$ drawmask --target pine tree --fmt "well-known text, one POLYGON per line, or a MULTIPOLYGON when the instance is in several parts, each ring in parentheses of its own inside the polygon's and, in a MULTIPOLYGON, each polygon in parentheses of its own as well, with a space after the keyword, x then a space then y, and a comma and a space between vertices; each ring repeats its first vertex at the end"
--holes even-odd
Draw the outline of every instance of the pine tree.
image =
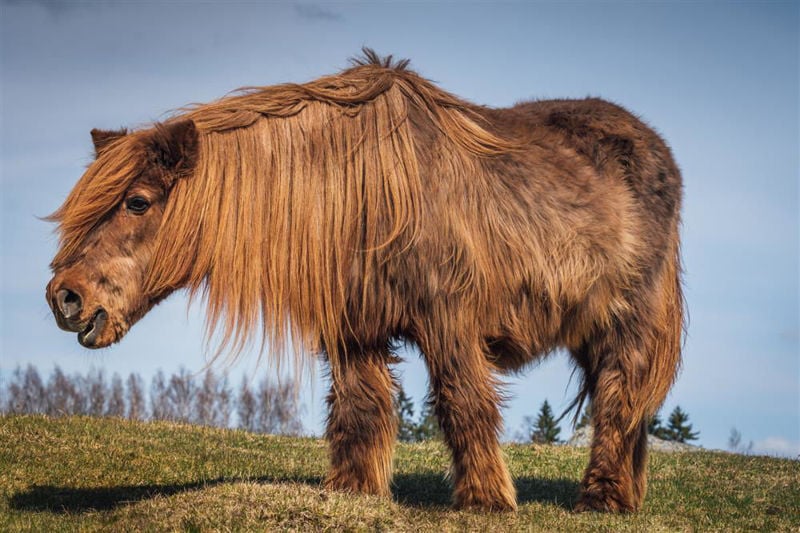
POLYGON ((660 417, 657 413, 651 419, 648 425, 648 433, 660 439, 665 440, 673 440, 671 434, 668 429, 664 427, 660 417))
MULTIPOLYGON (((560 429, 557 424, 551 408, 547 400, 545 400, 542 406, 530 433, 530 441, 539 444, 551 444, 559 442, 558 437, 560 433, 560 429)), ((530 423, 530 416, 525 418, 530 423)))
POLYGON ((582 414, 575 427, 576 430, 586 427, 591 425, 591 416, 592 418, 591 409, 591 403, 588 403, 584 409, 582 414))
POLYGON ((429 401, 424 404, 415 432, 417 441, 423 441, 435 439, 441 437, 441 430, 436 416, 434 412, 432 404, 429 401))
POLYGON ((416 426, 413 420, 414 411, 413 402, 406 394, 402 386, 399 386, 397 395, 395 399, 395 409, 398 422, 398 439, 402 442, 413 442, 417 439, 416 430, 416 426))
POLYGON ((692 424, 687 424, 688 420, 688 414, 681 410, 679 406, 677 406, 670 415, 668 421, 667 431, 669 434, 669 440, 684 443, 698 438, 698 432, 692 432, 692 424))

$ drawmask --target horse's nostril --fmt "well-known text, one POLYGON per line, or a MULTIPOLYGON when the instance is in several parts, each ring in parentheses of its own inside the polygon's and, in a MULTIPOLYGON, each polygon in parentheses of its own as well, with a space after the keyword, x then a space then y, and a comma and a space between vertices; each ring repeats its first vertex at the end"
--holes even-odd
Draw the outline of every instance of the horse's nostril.
POLYGON ((57 292, 56 297, 58 307, 65 319, 70 319, 78 316, 82 309, 82 301, 80 295, 68 289, 62 289, 57 292))

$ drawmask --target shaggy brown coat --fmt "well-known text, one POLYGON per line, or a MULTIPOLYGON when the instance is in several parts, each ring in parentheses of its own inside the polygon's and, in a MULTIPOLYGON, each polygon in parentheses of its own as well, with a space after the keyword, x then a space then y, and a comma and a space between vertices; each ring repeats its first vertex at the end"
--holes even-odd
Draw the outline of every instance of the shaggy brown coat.
POLYGON ((368 53, 366 59, 342 73, 307 83, 257 88, 205 105, 192 106, 163 124, 132 132, 92 132, 98 156, 53 218, 60 223, 61 241, 47 295, 60 326, 79 333, 81 344, 95 348, 117 342, 146 311, 177 288, 185 288, 207 300, 210 334, 220 324, 224 346, 236 353, 259 332, 278 362, 289 339, 295 355, 323 351, 332 370, 327 437, 331 450, 329 488, 388 495, 396 431, 392 341, 405 338, 419 345, 430 375, 431 400, 453 460, 454 501, 457 506, 499 510, 516 508, 515 489, 501 455, 498 374, 518 370, 561 346, 569 350, 584 378, 577 404, 590 397, 595 431, 590 462, 582 483, 578 510, 632 511, 640 507, 646 488, 646 426, 672 385, 680 358, 682 311, 678 231, 681 196, 681 176, 663 139, 623 108, 598 99, 527 102, 504 110, 475 106, 445 92, 406 68, 368 53))

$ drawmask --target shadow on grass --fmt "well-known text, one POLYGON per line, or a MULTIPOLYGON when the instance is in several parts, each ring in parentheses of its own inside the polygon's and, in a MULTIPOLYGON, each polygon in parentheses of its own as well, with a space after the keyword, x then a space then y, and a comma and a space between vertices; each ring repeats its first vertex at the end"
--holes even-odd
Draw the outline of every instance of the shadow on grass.
POLYGON ((246 481, 259 483, 288 482, 302 483, 318 487, 322 480, 317 477, 294 478, 290 477, 255 477, 251 478, 231 477, 223 477, 215 479, 181 484, 143 485, 82 488, 49 486, 33 486, 29 490, 12 495, 9 499, 9 505, 12 509, 26 511, 44 511, 54 513, 78 513, 90 511, 109 511, 121 506, 160 496, 168 496, 193 491, 226 483, 233 483, 246 481))
POLYGON ((579 485, 578 481, 567 479, 543 479, 527 477, 515 479, 518 496, 518 504, 522 504, 536 502, 555 505, 563 508, 567 510, 572 510, 578 499, 579 485))
MULTIPOLYGON (((227 483, 247 482, 268 483, 293 482, 319 487, 323 480, 318 477, 224 477, 191 483, 138 485, 84 488, 62 487, 45 485, 32 487, 26 491, 12 495, 9 499, 9 506, 14 510, 59 513, 78 513, 92 511, 109 511, 125 505, 160 496, 170 496, 227 483)), ((439 474, 433 472, 420 474, 396 474, 393 481, 393 499, 402 505, 425 508, 450 506, 451 501, 451 485, 439 474)), ((572 509, 577 497, 578 483, 572 480, 560 479, 540 479, 527 477, 515 479, 519 504, 534 502, 556 505, 568 510, 572 509)))
MULTIPOLYGON (((399 474, 394 476, 393 485, 393 497, 399 504, 415 507, 430 507, 439 506, 446 507, 450 505, 452 488, 449 483, 441 474, 429 473, 422 474, 399 474)), ((514 479, 519 505, 535 502, 556 505, 568 510, 572 509, 577 499, 579 485, 577 481, 565 479, 543 479, 527 477, 514 479)))

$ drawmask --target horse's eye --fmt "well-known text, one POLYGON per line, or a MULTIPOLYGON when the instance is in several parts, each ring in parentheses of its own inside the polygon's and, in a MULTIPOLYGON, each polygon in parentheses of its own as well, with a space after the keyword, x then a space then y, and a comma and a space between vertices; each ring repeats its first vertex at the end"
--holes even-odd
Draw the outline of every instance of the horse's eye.
POLYGON ((128 211, 136 215, 140 215, 145 213, 150 206, 150 202, 146 199, 140 196, 134 196, 126 199, 126 207, 128 211))

